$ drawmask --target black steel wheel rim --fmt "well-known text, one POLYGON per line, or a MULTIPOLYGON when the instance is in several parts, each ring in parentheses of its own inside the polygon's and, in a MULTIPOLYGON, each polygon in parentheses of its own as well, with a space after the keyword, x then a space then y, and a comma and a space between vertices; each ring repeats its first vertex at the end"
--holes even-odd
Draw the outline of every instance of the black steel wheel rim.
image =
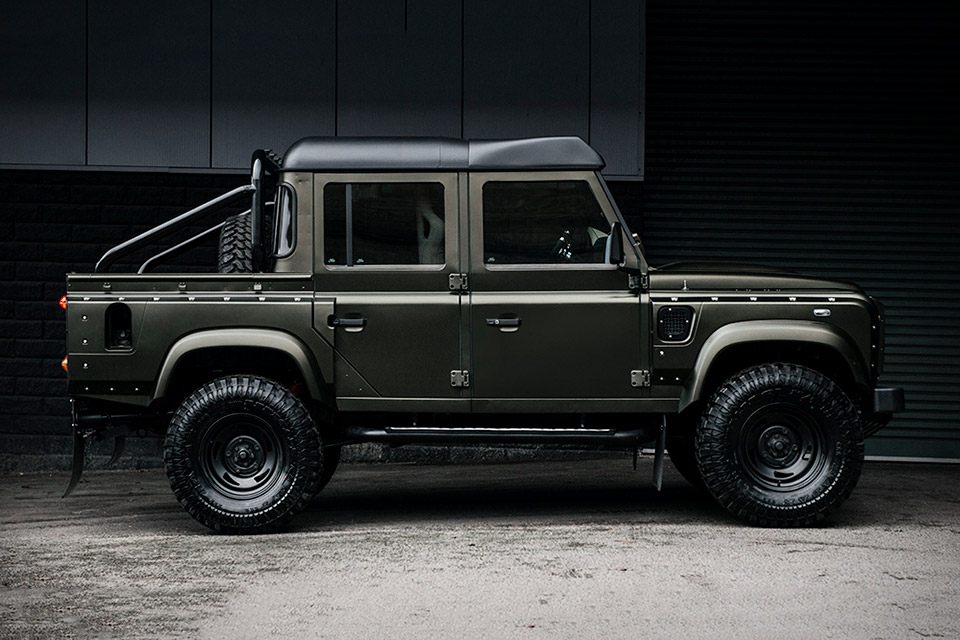
POLYGON ((279 486, 283 477, 287 456, 285 441, 275 428, 265 420, 249 413, 235 413, 215 419, 201 434, 199 453, 199 467, 206 484, 220 495, 231 499, 244 501, 253 500, 266 495, 279 486))
POLYGON ((737 452, 746 475, 761 488, 774 491, 788 492, 803 488, 816 481, 827 469, 833 456, 833 443, 820 421, 806 409, 789 403, 764 406, 753 412, 744 422, 737 439, 737 452))

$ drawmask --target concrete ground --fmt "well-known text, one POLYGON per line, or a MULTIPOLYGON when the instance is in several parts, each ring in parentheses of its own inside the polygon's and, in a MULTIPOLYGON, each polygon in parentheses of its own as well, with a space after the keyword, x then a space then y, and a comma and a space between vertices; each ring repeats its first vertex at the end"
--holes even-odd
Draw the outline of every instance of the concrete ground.
POLYGON ((0 475, 0 638, 259 638, 270 636, 297 638, 763 638, 960 638, 960 466, 868 463, 857 491, 827 526, 802 530, 751 529, 733 521, 668 468, 662 494, 650 487, 651 461, 643 458, 636 474, 621 455, 601 460, 448 466, 345 465, 325 491, 286 533, 254 537, 224 537, 211 534, 178 508, 161 470, 90 473, 71 498, 60 500, 66 474, 0 475))

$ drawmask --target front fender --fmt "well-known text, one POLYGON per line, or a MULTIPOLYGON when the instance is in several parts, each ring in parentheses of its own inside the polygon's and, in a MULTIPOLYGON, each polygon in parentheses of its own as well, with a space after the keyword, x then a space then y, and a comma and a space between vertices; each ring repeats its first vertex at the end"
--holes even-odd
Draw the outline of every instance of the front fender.
POLYGON ((309 349, 296 337, 278 330, 264 329, 231 328, 199 331, 180 338, 169 350, 160 368, 152 400, 165 397, 171 383, 172 377, 177 365, 184 356, 200 349, 223 347, 252 347, 275 350, 284 353, 295 362, 306 384, 311 397, 317 399, 331 407, 335 406, 335 399, 329 387, 324 381, 321 371, 309 349))
POLYGON ((703 387, 711 366, 721 352, 732 346, 751 343, 780 342, 808 343, 827 347, 837 352, 848 366, 856 384, 869 385, 863 360, 853 342, 837 327, 822 323, 785 320, 756 320, 731 323, 719 328, 705 341, 698 355, 692 374, 685 384, 681 393, 679 407, 681 411, 701 398, 703 387))

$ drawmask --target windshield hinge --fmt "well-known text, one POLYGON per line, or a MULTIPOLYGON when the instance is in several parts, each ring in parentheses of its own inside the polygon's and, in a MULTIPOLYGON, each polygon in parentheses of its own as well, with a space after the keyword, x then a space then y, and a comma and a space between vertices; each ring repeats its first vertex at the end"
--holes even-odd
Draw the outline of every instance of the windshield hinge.
POLYGON ((647 274, 630 274, 628 284, 630 290, 647 290, 649 287, 649 278, 647 274))
POLYGON ((468 274, 459 273, 449 275, 449 289, 452 291, 466 291, 469 289, 468 274))
POLYGON ((468 370, 452 370, 450 373, 450 382, 452 387, 459 388, 468 388, 470 385, 470 375, 468 370))
POLYGON ((630 383, 632 387, 639 388, 643 387, 643 388, 651 386, 651 376, 649 370, 632 370, 630 373, 630 383))

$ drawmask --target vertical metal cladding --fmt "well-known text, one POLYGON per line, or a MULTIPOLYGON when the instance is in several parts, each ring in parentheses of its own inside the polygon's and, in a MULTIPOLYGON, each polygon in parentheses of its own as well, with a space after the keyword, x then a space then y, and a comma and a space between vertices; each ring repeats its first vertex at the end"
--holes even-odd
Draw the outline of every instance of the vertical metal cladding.
POLYGON ((944 7, 924 3, 887 6, 824 2, 783 3, 653 0, 647 4, 647 167, 642 212, 644 240, 653 265, 690 258, 764 263, 857 282, 887 306, 886 364, 881 383, 904 386, 908 409, 868 443, 868 454, 960 458, 960 235, 956 231, 956 211, 960 208, 958 100, 948 90, 960 67, 944 7))

